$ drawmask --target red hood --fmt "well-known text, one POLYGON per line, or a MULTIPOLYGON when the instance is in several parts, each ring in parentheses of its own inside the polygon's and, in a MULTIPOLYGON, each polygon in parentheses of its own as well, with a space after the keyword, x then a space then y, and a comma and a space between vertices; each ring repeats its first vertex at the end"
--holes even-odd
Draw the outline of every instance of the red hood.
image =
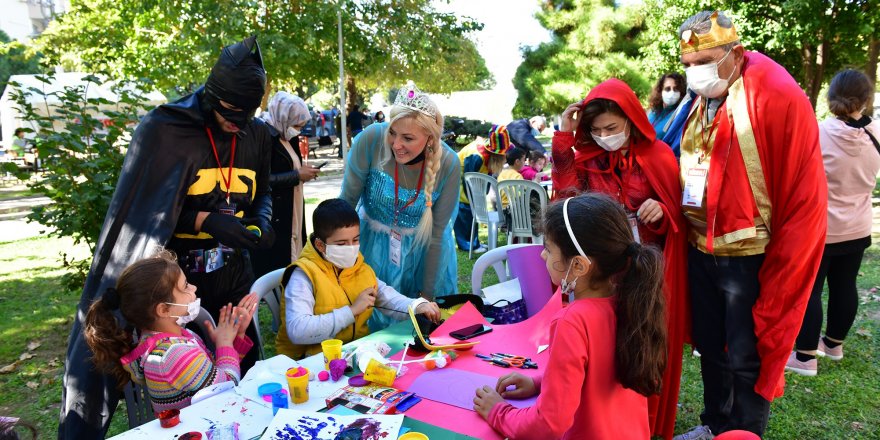
MULTIPOLYGON (((615 78, 612 78, 601 83, 592 89, 582 102, 582 105, 586 105, 593 100, 598 99, 607 99, 613 101, 618 104, 631 122, 642 135, 647 139, 649 145, 656 139, 656 132, 647 117, 647 115, 641 104, 633 91, 625 82, 615 78)), ((598 147, 593 140, 589 133, 582 133, 579 126, 575 133, 576 145, 585 145, 598 147)))

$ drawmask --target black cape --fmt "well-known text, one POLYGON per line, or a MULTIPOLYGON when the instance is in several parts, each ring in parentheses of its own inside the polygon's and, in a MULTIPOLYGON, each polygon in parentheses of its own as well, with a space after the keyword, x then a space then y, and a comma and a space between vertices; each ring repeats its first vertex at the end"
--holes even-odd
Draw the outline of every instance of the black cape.
MULTIPOLYGON (((205 130, 206 122, 199 102, 204 91, 200 90, 173 103, 160 106, 148 113, 135 131, 124 161, 118 182, 105 219, 68 343, 58 435, 58 439, 103 439, 121 394, 113 378, 97 372, 90 359, 92 354, 83 336, 83 321, 90 304, 116 282, 123 269, 135 261, 153 254, 157 246, 166 246, 175 230, 190 186, 197 178, 197 171, 208 161, 215 161, 205 130)), ((259 118, 249 122, 244 134, 238 140, 237 154, 269 155, 270 141, 267 127, 259 118)))

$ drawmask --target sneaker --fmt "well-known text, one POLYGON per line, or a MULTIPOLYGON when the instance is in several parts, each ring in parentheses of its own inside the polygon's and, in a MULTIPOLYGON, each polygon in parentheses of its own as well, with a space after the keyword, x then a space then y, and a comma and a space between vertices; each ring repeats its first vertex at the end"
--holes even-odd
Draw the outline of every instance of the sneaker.
POLYGON ((701 425, 696 427, 685 433, 673 437, 673 440, 711 440, 715 438, 709 427, 705 425, 701 425))
POLYGON ((484 253, 488 251, 488 248, 482 245, 479 246, 479 247, 473 250, 473 253, 477 254, 481 254, 484 253))
POLYGON ((824 338, 820 338, 818 346, 817 353, 819 356, 826 357, 837 362, 843 358, 843 343, 833 348, 828 347, 824 342, 824 338))
POLYGON ((815 358, 805 362, 801 361, 796 358, 796 352, 792 352, 785 366, 785 370, 791 371, 804 376, 817 376, 817 361, 815 358))

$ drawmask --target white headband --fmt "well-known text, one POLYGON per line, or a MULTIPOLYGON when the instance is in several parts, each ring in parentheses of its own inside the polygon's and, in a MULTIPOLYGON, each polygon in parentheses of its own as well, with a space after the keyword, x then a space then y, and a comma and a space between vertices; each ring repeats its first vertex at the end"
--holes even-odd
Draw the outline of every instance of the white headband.
POLYGON ((568 234, 575 246, 580 255, 586 258, 589 262, 590 260, 589 258, 582 249, 577 240, 575 236, 571 227, 568 214, 567 209, 568 204, 571 198, 567 198, 564 202, 563 207, 563 211, 564 219, 568 234))

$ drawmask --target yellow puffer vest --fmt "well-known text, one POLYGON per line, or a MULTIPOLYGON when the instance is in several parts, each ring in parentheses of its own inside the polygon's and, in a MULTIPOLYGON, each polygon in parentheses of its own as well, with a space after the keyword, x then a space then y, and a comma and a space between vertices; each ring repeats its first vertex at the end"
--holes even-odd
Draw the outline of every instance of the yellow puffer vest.
MULTIPOLYGON (((359 254, 354 267, 339 271, 334 265, 323 258, 309 242, 297 260, 289 266, 285 274, 286 281, 295 266, 301 268, 311 281, 315 298, 314 315, 319 315, 329 313, 338 308, 351 305, 362 291, 370 287, 376 287, 377 279, 374 271, 364 261, 363 256, 359 254)), ((288 336, 286 328, 286 304, 285 295, 280 296, 280 324, 276 339, 276 352, 297 359, 312 355, 322 351, 320 344, 304 345, 293 344, 288 336)), ((346 343, 365 336, 370 332, 367 323, 373 309, 371 308, 355 317, 355 324, 340 331, 335 337, 346 343)))
MULTIPOLYGON (((483 145, 489 141, 477 136, 477 139, 464 147, 457 153, 463 171, 464 169, 465 161, 467 157, 474 155, 479 155, 483 160, 479 172, 488 175, 488 162, 487 157, 488 153, 485 153, 483 145)), ((462 184, 460 190, 460 202, 462 203, 469 204, 469 202, 464 184, 462 184)), ((462 172, 462 183, 464 182, 463 177, 464 172, 462 172)))

